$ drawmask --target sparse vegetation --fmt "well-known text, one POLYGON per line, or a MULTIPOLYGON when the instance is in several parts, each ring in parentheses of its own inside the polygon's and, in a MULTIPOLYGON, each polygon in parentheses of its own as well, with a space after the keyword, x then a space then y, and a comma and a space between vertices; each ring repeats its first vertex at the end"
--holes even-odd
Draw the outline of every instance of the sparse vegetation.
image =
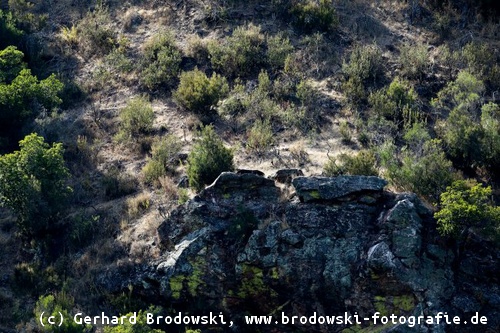
POLYGON ((329 158, 328 162, 324 165, 323 174, 328 177, 332 177, 342 175, 355 175, 378 176, 378 171, 376 167, 376 158, 374 152, 367 150, 363 150, 354 155, 343 153, 335 158, 329 158))

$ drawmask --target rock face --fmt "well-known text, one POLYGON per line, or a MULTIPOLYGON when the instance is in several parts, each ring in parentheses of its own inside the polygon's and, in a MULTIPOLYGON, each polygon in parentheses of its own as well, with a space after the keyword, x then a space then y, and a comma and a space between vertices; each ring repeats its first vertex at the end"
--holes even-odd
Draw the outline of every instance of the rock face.
MULTIPOLYGON (((215 182, 192 200, 174 210, 158 230, 164 251, 163 256, 137 268, 137 273, 122 282, 123 286, 134 285, 133 291, 149 303, 168 304, 172 309, 192 314, 223 313, 234 322, 233 326, 212 325, 210 332, 451 332, 500 331, 499 253, 478 240, 472 240, 471 247, 457 266, 455 254, 436 233, 432 213, 415 195, 383 192, 386 181, 376 177, 346 176, 331 178, 294 178, 293 183, 298 199, 285 200, 273 181, 254 173, 223 173, 215 182), (434 324, 422 322, 411 327, 400 324, 379 325, 375 328, 372 322, 332 324, 307 324, 281 325, 282 313, 288 316, 332 316, 357 315, 361 318, 372 316, 377 311, 382 317, 394 314, 398 316, 431 316, 441 312, 467 320, 477 313, 488 318, 488 325, 479 326, 434 324), (246 325, 244 315, 273 315, 272 325, 246 325)), ((207 326, 198 326, 203 331, 209 331, 207 326)))

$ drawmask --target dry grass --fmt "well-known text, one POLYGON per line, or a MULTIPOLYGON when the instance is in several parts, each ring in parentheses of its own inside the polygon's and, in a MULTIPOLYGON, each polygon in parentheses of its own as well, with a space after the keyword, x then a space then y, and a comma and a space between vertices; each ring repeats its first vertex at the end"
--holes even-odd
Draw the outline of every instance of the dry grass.
POLYGON ((178 190, 176 185, 172 178, 165 176, 159 178, 159 183, 160 183, 165 195, 165 198, 169 201, 177 200, 178 198, 178 190))
POLYGON ((150 199, 150 195, 146 193, 142 193, 132 198, 127 199, 127 212, 129 217, 131 218, 135 218, 147 211, 150 206, 151 202, 150 199))

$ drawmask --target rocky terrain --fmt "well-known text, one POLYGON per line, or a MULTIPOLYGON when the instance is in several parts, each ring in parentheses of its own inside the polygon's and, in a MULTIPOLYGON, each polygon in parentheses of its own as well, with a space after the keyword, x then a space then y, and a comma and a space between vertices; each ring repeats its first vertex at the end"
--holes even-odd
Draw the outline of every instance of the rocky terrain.
POLYGON ((478 332, 478 326, 433 324, 376 326, 367 322, 360 325, 266 325, 254 326, 245 324, 244 315, 296 316, 357 314, 364 318, 378 312, 382 315, 415 316, 433 316, 440 312, 467 319, 477 313, 488 318, 488 323, 479 330, 486 332, 497 332, 500 327, 499 253, 479 239, 472 239, 457 263, 457 254, 437 236, 431 210, 413 194, 396 194, 384 191, 385 181, 377 177, 357 176, 343 176, 335 178, 311 177, 297 177, 283 185, 256 173, 223 173, 214 183, 185 204, 174 210, 158 229, 163 251, 160 257, 135 267, 133 272, 106 274, 102 281, 104 288, 117 292, 133 285, 134 294, 150 303, 170 306, 172 313, 202 314, 211 311, 228 315, 234 323, 234 327, 214 326, 214 331, 257 332, 478 332))

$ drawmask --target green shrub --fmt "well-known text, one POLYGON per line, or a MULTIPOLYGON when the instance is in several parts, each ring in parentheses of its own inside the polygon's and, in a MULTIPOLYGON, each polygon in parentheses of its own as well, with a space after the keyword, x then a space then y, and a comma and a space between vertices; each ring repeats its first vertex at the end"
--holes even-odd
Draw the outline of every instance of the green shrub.
POLYGON ((88 12, 86 16, 77 24, 77 34, 79 37, 79 45, 88 57, 89 56, 96 54, 100 55, 109 53, 117 44, 116 34, 112 27, 112 23, 108 9, 104 6, 97 6, 97 8, 93 11, 88 12))
POLYGON ((64 86, 53 74, 44 80, 40 80, 31 74, 31 70, 24 67, 27 67, 22 61, 23 53, 11 46, 0 52, 0 111, 0 142, 4 141, 4 147, 0 144, 0 151, 7 147, 13 146, 10 140, 19 140, 19 135, 20 129, 23 125, 37 116, 39 112, 43 110, 51 112, 62 103, 60 96, 64 86))
POLYGON ((50 145, 44 142, 44 139, 36 134, 30 134, 20 141, 20 150, 13 153, 0 156, 0 203, 9 207, 16 213, 20 230, 29 235, 37 235, 53 226, 64 207, 67 199, 72 190, 66 184, 69 174, 63 158, 63 148, 61 143, 50 145))
POLYGON ((350 103, 357 104, 364 100, 366 96, 365 87, 367 85, 374 85, 379 77, 383 74, 382 56, 379 48, 375 46, 356 46, 351 53, 348 61, 344 60, 342 67, 342 71, 345 78, 342 88, 350 103))
POLYGON ((176 45, 173 35, 169 33, 164 33, 153 36, 151 40, 148 41, 144 49, 141 62, 141 83, 149 89, 154 89, 164 85, 167 86, 172 86, 179 73, 182 56, 181 52, 176 45))
POLYGON ((143 173, 145 178, 146 183, 152 184, 156 183, 160 177, 165 176, 167 172, 176 162, 177 156, 181 148, 181 144, 178 139, 178 138, 173 135, 169 135, 163 139, 155 141, 152 146, 151 152, 152 156, 143 169, 143 173))
POLYGON ((397 124, 401 124, 401 127, 407 127, 421 118, 417 105, 418 97, 412 86, 408 82, 395 78, 388 87, 370 94, 369 99, 373 111, 376 115, 393 121, 397 124))
POLYGON ((347 62, 344 60, 342 67, 343 74, 348 79, 353 78, 364 83, 368 82, 368 80, 373 80, 374 83, 383 72, 383 62, 381 50, 376 45, 365 45, 363 46, 357 46, 353 49, 347 62))
POLYGON ((424 143, 421 151, 411 151, 408 147, 399 154, 396 146, 392 143, 385 143, 379 150, 379 154, 381 165, 385 170, 384 175, 394 186, 401 190, 414 192, 434 202, 438 200, 439 196, 456 178, 452 163, 446 157, 439 140, 431 140, 424 143))
POLYGON ((233 153, 231 149, 225 148, 222 141, 215 132, 212 126, 205 126, 201 131, 199 140, 194 145, 188 157, 188 162, 187 173, 190 186, 200 191, 205 185, 212 183, 223 171, 231 171, 234 169, 233 158, 233 153))
POLYGON ((445 72, 447 73, 448 79, 452 78, 456 70, 458 70, 461 56, 459 52, 453 51, 446 45, 439 48, 440 51, 438 57, 440 63, 444 68, 445 72))
POLYGON ((336 28, 338 24, 338 18, 334 7, 333 6, 331 1, 327 0, 321 0, 317 1, 309 0, 294 0, 290 12, 293 17, 292 19, 296 27, 308 33, 310 32, 317 31, 327 32, 336 28))
POLYGON ((363 150, 354 155, 343 153, 336 158, 329 158, 329 161, 324 165, 323 174, 328 177, 332 177, 342 175, 355 175, 378 176, 378 171, 376 167, 376 158, 374 152, 367 150, 363 150))
POLYGON ((498 238, 500 235, 500 207, 494 205, 491 199, 492 193, 491 187, 484 187, 475 181, 458 180, 452 183, 440 197, 440 210, 434 214, 438 225, 438 231, 443 235, 449 235, 453 236, 461 241, 465 241, 468 235, 469 229, 474 228, 485 233, 486 235, 498 238))
POLYGON ((234 30, 232 35, 223 42, 218 41, 214 41, 208 44, 208 49, 212 65, 215 70, 224 74, 229 77, 244 76, 252 74, 265 64, 265 35, 261 33, 261 27, 250 24, 245 27, 238 27, 234 30))
POLYGON ((226 79, 218 74, 214 73, 209 79, 205 73, 197 69, 194 70, 189 72, 183 72, 180 77, 180 82, 177 89, 174 93, 174 98, 179 105, 203 117, 209 118, 214 115, 215 111, 214 107, 220 99, 224 98, 229 93, 229 87, 226 79))
POLYGON ((21 29, 18 28, 17 24, 17 20, 11 12, 6 12, 0 9, 0 36, 3 36, 0 40, 0 50, 11 45, 18 45, 24 33, 21 29))
POLYGON ((456 80, 447 84, 438 94, 437 98, 432 100, 432 105, 436 111, 444 114, 449 113, 446 121, 438 122, 436 130, 446 144, 448 149, 448 153, 458 166, 463 167, 470 170, 481 164, 482 158, 481 143, 483 132, 480 122, 480 115, 479 106, 482 101, 482 94, 485 88, 483 82, 467 72, 462 71, 458 75, 456 80))
POLYGON ((36 303, 34 313, 35 318, 39 319, 42 315, 46 322, 41 322, 37 319, 37 325, 41 332, 62 333, 84 333, 91 329, 90 325, 80 325, 72 320, 72 312, 74 305, 74 299, 64 292, 59 292, 54 295, 50 294, 46 296, 41 296, 36 303), (49 316, 54 316, 57 320, 57 325, 50 325, 47 321, 49 316), (64 319, 59 326, 60 316, 63 316, 64 319))
POLYGON ((247 143, 246 147, 249 152, 254 153, 258 155, 263 155, 272 145, 274 141, 274 134, 269 120, 257 120, 252 127, 248 135, 247 143))
POLYGON ((289 39, 285 37, 280 33, 278 34, 267 38, 267 59, 268 63, 272 69, 277 70, 284 67, 286 58, 294 49, 289 39))
POLYGON ((498 179, 500 175, 500 106, 494 103, 488 103, 482 107, 481 124, 483 131, 482 154, 485 165, 492 174, 498 179))
POLYGON ((144 95, 133 99, 129 101, 125 108, 122 109, 120 113, 120 128, 116 138, 119 141, 124 141, 132 139, 136 139, 139 135, 145 134, 151 131, 155 117, 154 112, 150 103, 144 95))
MULTIPOLYGON (((166 333, 159 329, 153 329, 148 325, 146 320, 147 314, 152 314, 156 317, 162 315, 161 309, 156 307, 151 306, 147 311, 141 310, 137 312, 137 323, 133 324, 126 320, 123 325, 111 326, 105 326, 103 330, 104 333, 166 333)), ((125 315, 129 318, 133 315, 133 313, 129 313, 125 315)))
POLYGON ((132 176, 126 173, 122 172, 115 167, 103 175, 101 182, 104 189, 104 193, 107 198, 113 199, 121 197, 132 193, 136 191, 138 187, 138 183, 136 179, 132 176))
POLYGON ((470 42, 463 47, 461 53, 462 59, 467 69, 470 73, 483 80, 486 79, 491 68, 496 62, 495 56, 493 52, 486 43, 470 42))
POLYGON ((401 69, 401 74, 405 77, 411 79, 417 79, 421 80, 429 70, 429 61, 428 48, 425 44, 411 45, 406 44, 401 47, 400 59, 399 59, 402 66, 401 69))

